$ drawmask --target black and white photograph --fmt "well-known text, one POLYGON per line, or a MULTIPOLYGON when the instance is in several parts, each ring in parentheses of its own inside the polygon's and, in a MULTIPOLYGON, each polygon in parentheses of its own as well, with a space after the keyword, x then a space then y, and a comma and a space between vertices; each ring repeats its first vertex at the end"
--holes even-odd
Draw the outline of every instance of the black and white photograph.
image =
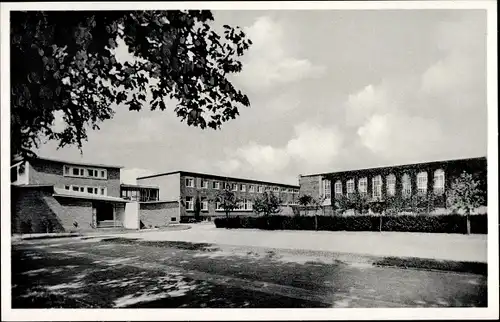
POLYGON ((495 1, 415 1, 243 2, 119 2, 1 3, 2 313, 6 320, 101 320, 319 319, 498 318, 498 167, 497 22, 495 1))

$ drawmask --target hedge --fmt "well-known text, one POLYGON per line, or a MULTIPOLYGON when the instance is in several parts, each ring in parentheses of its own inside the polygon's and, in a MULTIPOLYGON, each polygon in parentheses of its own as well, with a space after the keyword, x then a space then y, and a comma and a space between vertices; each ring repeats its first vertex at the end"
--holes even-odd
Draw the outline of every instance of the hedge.
MULTIPOLYGON (((463 234, 467 233, 467 226, 466 217, 461 215, 407 215, 385 216, 381 217, 371 215, 349 216, 300 216, 293 217, 277 215, 266 217, 242 217, 218 218, 214 221, 217 228, 249 228, 271 230, 312 230, 335 231, 377 231, 402 232, 445 233, 456 233, 463 234)), ((487 234, 487 215, 470 216, 471 233, 478 234, 487 234)))

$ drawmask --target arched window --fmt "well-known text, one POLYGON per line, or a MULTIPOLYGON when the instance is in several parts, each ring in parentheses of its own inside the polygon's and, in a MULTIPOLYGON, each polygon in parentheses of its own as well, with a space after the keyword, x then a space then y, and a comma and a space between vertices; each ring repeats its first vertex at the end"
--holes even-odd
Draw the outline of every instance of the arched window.
POLYGON ((335 194, 336 198, 337 196, 341 196, 342 194, 342 182, 339 180, 338 179, 335 183, 335 194))
POLYGON ((393 174, 389 174, 386 179, 387 185, 387 194, 390 196, 394 196, 396 192, 396 176, 393 174))
POLYGON ((367 178, 365 177, 360 179, 359 180, 358 185, 358 189, 360 194, 366 194, 367 192, 367 178))
POLYGON ((408 197, 411 196, 412 192, 411 181, 410 177, 408 174, 404 174, 402 178, 402 193, 404 197, 408 197))
POLYGON ((331 181, 326 179, 323 179, 323 189, 322 194, 325 198, 326 199, 331 199, 331 181))
POLYGON ((381 198, 382 196, 382 179, 380 175, 378 175, 372 178, 372 194, 373 198, 381 198))
POLYGON ((427 172, 421 172, 417 174, 417 190, 418 194, 426 194, 427 192, 428 177, 427 172))
POLYGON ((434 193, 439 195, 444 193, 445 187, 445 174, 444 170, 440 169, 439 169, 434 172, 434 193))
POLYGON ((346 187, 347 197, 351 197, 354 194, 355 190, 355 184, 354 179, 349 179, 346 184, 346 187))

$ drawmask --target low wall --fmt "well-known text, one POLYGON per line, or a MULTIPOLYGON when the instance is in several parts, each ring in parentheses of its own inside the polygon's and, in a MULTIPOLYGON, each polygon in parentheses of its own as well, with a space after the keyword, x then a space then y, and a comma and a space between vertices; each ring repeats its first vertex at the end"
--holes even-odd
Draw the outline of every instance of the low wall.
POLYGON ((176 201, 169 201, 167 202, 149 202, 139 203, 139 210, 140 228, 147 228, 167 226, 167 225, 177 223, 180 221, 179 214, 179 203, 176 201))

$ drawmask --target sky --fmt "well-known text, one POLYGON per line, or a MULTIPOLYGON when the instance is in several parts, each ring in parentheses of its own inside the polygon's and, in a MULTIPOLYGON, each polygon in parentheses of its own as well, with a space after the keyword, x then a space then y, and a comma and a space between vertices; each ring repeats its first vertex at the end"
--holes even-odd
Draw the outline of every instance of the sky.
POLYGON ((146 106, 141 112, 129 111, 118 105, 114 119, 103 122, 99 131, 90 132, 88 141, 84 143, 82 155, 76 147, 56 149, 57 144, 49 142, 38 149, 39 155, 69 160, 123 165, 122 180, 133 184, 137 176, 179 170, 191 171, 296 184, 299 175, 398 164, 480 156, 486 156, 487 150, 486 60, 486 10, 384 10, 234 11, 214 11, 215 25, 238 25, 246 31, 254 46, 243 56, 243 72, 231 78, 234 85, 249 96, 251 107, 240 109, 240 115, 222 126, 221 130, 201 129, 188 126, 177 118, 172 108, 162 111, 149 111, 146 106))

